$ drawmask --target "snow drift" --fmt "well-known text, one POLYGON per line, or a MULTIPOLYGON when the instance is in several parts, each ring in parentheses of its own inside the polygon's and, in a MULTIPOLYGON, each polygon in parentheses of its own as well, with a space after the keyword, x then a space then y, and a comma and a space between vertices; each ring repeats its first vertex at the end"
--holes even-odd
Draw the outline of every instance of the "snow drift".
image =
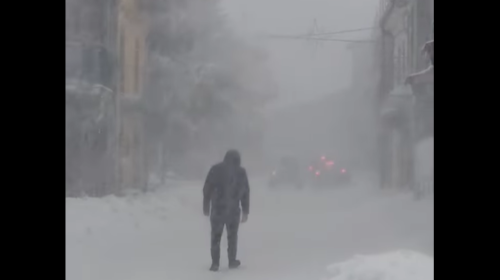
POLYGON ((331 265, 327 269, 330 275, 330 280, 434 280, 434 258, 412 251, 397 251, 379 255, 363 256, 357 256, 350 260, 340 263, 331 265))
MULTIPOLYGON (((201 203, 203 182, 179 181, 168 187, 162 187, 144 194, 128 194, 122 197, 110 196, 99 198, 66 198, 66 280, 204 280, 226 279, 237 280, 293 280, 322 279, 325 275, 325 264, 366 251, 390 251, 396 248, 407 248, 432 252, 434 203, 430 200, 415 202, 408 193, 390 194, 379 192, 368 185, 328 191, 268 191, 265 180, 251 179, 252 189, 251 221, 241 226, 238 254, 243 263, 242 269, 237 271, 227 271, 226 254, 227 238, 223 238, 221 246, 221 272, 216 274, 209 273, 210 257, 210 220, 202 214, 201 203)), ((375 257, 361 257, 354 260, 354 265, 340 266, 338 272, 325 279, 342 280, 351 275, 392 275, 397 272, 384 272, 384 268, 390 269, 391 257, 387 256, 379 260, 375 257)), ((418 276, 425 268, 420 269, 418 264, 411 265, 413 258, 418 263, 418 255, 405 259, 396 255, 394 269, 404 271, 391 278, 378 278, 378 280, 428 280, 424 276, 420 278, 398 277, 408 270, 418 276)), ((375 278, 358 278, 351 280, 370 280, 375 278)))

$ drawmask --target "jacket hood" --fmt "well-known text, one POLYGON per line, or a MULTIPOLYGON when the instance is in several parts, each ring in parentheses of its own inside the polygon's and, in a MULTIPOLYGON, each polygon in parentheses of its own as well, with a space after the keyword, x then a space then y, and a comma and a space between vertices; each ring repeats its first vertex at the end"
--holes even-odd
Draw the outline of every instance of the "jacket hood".
POLYGON ((230 150, 226 152, 224 159, 224 163, 231 164, 231 165, 240 166, 241 164, 241 158, 240 153, 236 150, 230 150))

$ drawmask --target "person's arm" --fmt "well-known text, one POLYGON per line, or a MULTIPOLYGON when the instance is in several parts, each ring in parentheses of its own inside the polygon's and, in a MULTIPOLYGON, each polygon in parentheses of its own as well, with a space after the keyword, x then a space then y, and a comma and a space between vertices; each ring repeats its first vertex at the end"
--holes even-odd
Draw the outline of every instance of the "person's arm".
POLYGON ((250 190, 249 183, 246 171, 247 170, 243 169, 242 174, 243 189, 243 193, 241 199, 241 205, 244 217, 245 215, 246 217, 249 213, 250 203, 250 190))
POLYGON ((210 213, 210 203, 213 190, 214 186, 214 181, 213 183, 214 178, 214 174, 215 170, 214 166, 212 166, 206 178, 205 183, 203 189, 203 209, 204 215, 208 216, 210 213))

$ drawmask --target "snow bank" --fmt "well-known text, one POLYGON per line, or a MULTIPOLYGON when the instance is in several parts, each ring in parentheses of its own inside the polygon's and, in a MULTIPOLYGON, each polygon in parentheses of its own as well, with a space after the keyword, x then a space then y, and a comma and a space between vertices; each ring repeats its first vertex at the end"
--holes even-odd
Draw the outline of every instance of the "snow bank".
POLYGON ((397 251, 379 255, 363 256, 357 256, 350 260, 340 263, 331 265, 327 269, 330 274, 330 280, 434 280, 434 258, 416 252, 408 251, 397 251))
MULTIPOLYGON (((158 227, 173 219, 180 219, 178 213, 187 211, 199 213, 201 210, 198 201, 191 201, 184 195, 179 195, 177 190, 159 189, 157 191, 144 194, 130 194, 123 197, 109 196, 101 198, 66 198, 66 236, 85 236, 89 233, 106 232, 113 228, 112 232, 135 231, 138 227, 143 228, 158 227)), ((193 188, 192 192, 196 192, 196 194, 201 194, 200 188, 193 188)))

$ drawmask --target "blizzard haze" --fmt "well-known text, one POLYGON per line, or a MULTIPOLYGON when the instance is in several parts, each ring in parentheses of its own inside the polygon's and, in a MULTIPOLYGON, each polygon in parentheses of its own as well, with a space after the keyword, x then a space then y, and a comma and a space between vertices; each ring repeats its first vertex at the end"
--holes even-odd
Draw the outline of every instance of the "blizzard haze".
MULTIPOLYGON (((319 32, 330 32, 371 27, 373 26, 379 1, 374 0, 254 0, 223 0, 222 5, 230 19, 231 25, 238 33, 251 38, 269 53, 269 63, 279 88, 279 99, 273 104, 280 107, 298 103, 342 90, 351 86, 351 53, 347 47, 348 43, 320 42, 315 43, 303 41, 267 39, 261 36, 265 34, 298 35, 309 33, 313 30, 315 20, 319 32)), ((371 30, 361 32, 340 34, 336 38, 352 40, 369 39, 371 30)))
MULTIPOLYGON (((276 84, 276 97, 267 104, 264 147, 271 161, 281 154, 291 154, 306 160, 326 154, 348 162, 352 165, 363 165, 368 168, 372 167, 375 154, 375 115, 372 96, 376 89, 363 87, 362 83, 374 78, 365 75, 376 76, 372 57, 361 58, 365 72, 359 73, 353 64, 353 56, 358 55, 352 51, 353 45, 347 42, 300 40, 270 38, 265 35, 302 35, 311 32, 331 32, 356 29, 366 29, 359 32, 343 33, 329 38, 349 40, 368 40, 372 38, 375 17, 379 2, 374 0, 334 1, 314 0, 272 0, 266 1, 260 0, 250 1, 240 0, 230 1, 226 0, 221 3, 229 19, 230 25, 239 37, 265 50, 268 58, 267 63, 276 84)), ((371 55, 368 44, 361 44, 362 51, 371 55)))
MULTIPOLYGON (((434 224, 434 202, 432 196, 417 197, 406 188, 383 189, 379 187, 378 112, 375 105, 379 76, 373 42, 376 32, 376 16, 381 1, 375 0, 66 0, 66 280, 189 280, 212 279, 250 280, 433 280, 434 224), (247 222, 239 224, 237 257, 242 263, 238 269, 228 269, 227 232, 223 231, 219 272, 210 271, 211 220, 203 212, 203 189, 211 166, 222 161, 228 149, 238 149, 250 183, 250 210, 247 222), (335 40, 321 41, 304 38, 313 33, 348 31, 353 29, 364 29, 325 37, 335 40)), ((433 179, 433 139, 418 145, 418 173, 433 179)))

